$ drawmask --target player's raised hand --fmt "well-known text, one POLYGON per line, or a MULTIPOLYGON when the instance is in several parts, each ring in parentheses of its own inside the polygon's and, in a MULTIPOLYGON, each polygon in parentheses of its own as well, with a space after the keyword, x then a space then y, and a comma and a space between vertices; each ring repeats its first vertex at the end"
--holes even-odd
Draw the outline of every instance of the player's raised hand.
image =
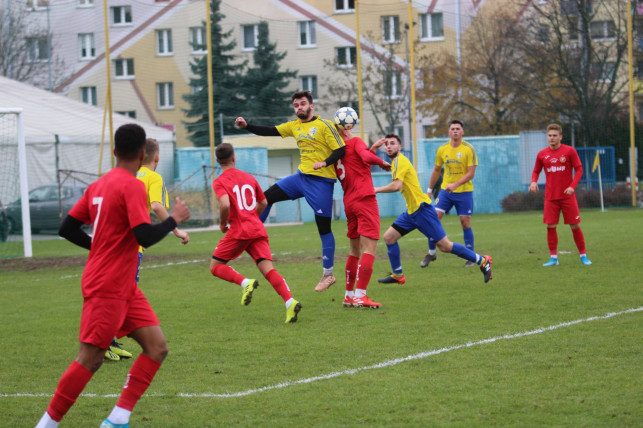
POLYGON ((239 127, 240 128, 246 128, 247 124, 246 120, 242 117, 237 117, 237 118, 235 121, 235 126, 239 127))
POLYGON ((181 200, 176 196, 174 207, 173 207, 171 216, 173 217, 177 224, 179 224, 188 219, 189 219, 190 215, 186 202, 181 200))
POLYGON ((375 142, 370 148, 371 151, 374 152, 381 147, 385 143, 387 139, 385 138, 381 138, 375 142))
POLYGON ((391 169, 391 164, 388 162, 384 161, 381 165, 379 165, 381 169, 385 170, 386 171, 390 171, 391 169))

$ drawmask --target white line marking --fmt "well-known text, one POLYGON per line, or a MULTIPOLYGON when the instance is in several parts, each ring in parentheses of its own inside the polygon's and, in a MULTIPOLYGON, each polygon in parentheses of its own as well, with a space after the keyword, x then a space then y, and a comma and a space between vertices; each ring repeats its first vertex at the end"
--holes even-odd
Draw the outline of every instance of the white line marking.
MULTIPOLYGON (((331 379, 339 376, 356 374, 361 371, 390 367, 404 362, 421 359, 440 354, 457 350, 496 342, 500 340, 505 340, 534 335, 582 323, 606 319, 631 313, 643 311, 643 306, 622 311, 608 313, 604 315, 591 317, 558 324, 533 330, 512 334, 504 335, 467 343, 419 353, 405 357, 390 360, 368 366, 331 373, 293 381, 288 381, 277 384, 239 392, 218 394, 212 393, 178 393, 177 397, 198 398, 227 398, 242 397, 261 392, 288 387, 301 384, 306 384, 322 380, 331 379)), ((31 397, 51 397, 53 394, 39 393, 18 393, 16 394, 0 394, 0 398, 31 397)), ((103 395, 84 393, 80 396, 107 398, 118 397, 120 394, 107 394, 103 395)), ((148 397, 166 397, 164 393, 145 394, 148 397)))

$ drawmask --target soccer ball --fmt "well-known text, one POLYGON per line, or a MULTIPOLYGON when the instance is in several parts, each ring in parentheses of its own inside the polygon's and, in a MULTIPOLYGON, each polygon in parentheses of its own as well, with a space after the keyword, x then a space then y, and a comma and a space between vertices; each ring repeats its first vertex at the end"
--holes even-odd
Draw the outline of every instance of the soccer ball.
POLYGON ((358 116, 356 112, 353 108, 349 107, 342 107, 337 110, 334 117, 334 121, 337 127, 342 130, 349 130, 353 128, 358 122, 358 116))

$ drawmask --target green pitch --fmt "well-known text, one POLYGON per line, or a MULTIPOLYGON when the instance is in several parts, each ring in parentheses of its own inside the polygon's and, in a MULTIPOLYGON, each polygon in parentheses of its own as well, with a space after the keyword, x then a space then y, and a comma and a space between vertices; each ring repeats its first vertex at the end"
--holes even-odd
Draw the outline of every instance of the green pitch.
MULTIPOLYGON (((345 222, 335 221, 337 283, 323 294, 312 291, 321 276, 320 243, 314 224, 268 228, 276 266, 303 307, 296 324, 284 324, 285 306, 263 277, 249 307, 239 305, 241 288, 212 277, 207 266, 220 232, 192 232, 192 241, 185 248, 171 235, 145 253, 140 285, 160 318, 171 351, 149 390, 133 411, 131 427, 381 426, 386 427, 445 426, 638 426, 643 419, 643 343, 642 210, 582 211, 583 225, 591 267, 580 264, 568 225, 559 226, 560 267, 540 267, 549 258, 541 213, 476 215, 472 221, 477 251, 493 255, 493 279, 486 285, 478 268, 465 269, 463 259, 443 254, 425 270, 418 267, 426 249, 426 239, 415 231, 400 241, 406 281, 404 286, 379 284, 375 281, 390 271, 384 243, 380 242, 368 296, 384 305, 380 310, 343 309, 343 271, 348 248, 345 222)), ((0 427, 33 427, 43 413, 61 375, 75 356, 81 303, 80 282, 82 249, 60 240, 34 243, 33 261, 9 260, 0 263, 0 427)), ((60 426, 97 426, 111 411, 133 360, 104 363, 60 426)), ((463 242, 457 216, 445 216, 444 226, 452 241, 463 242)), ((231 265, 247 277, 256 278, 260 274, 246 255, 231 265)), ((140 349, 127 337, 123 347, 139 355, 140 349)), ((382 219, 383 232, 394 219, 382 219)))

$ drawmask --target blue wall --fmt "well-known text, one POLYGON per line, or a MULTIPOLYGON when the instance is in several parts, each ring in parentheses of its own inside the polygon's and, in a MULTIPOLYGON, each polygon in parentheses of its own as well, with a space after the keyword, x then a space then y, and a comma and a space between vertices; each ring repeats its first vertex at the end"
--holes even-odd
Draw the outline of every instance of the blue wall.
MULTIPOLYGON (((474 213, 498 213, 502 211, 500 203, 505 196, 516 191, 526 190, 520 179, 520 145, 518 136, 500 136, 496 137, 474 137, 465 139, 475 147, 479 163, 474 180, 474 213)), ((274 181, 268 177, 268 152, 266 148, 236 148, 237 168, 253 174, 265 191, 274 181)), ((175 158, 176 162, 177 181, 182 181, 205 165, 210 165, 209 148, 183 148, 177 149, 175 158)), ((434 163, 437 148, 448 141, 447 139, 425 139, 418 142, 418 160, 416 167, 422 188, 426 191, 434 163)), ((298 201, 284 201, 276 205, 276 217, 271 218, 269 222, 294 222, 299 221, 310 222, 314 221, 314 213, 303 198, 298 201)), ((405 210, 405 202, 400 192, 391 194, 381 194, 377 196, 381 217, 395 217, 405 210)), ((340 185, 337 181, 334 190, 334 197, 336 205, 335 212, 341 219, 345 219, 342 200, 344 195, 340 185)), ((374 187, 384 186, 392 180, 389 172, 372 172, 374 187)), ((200 187, 204 185, 203 173, 196 173, 185 185, 200 187)))

